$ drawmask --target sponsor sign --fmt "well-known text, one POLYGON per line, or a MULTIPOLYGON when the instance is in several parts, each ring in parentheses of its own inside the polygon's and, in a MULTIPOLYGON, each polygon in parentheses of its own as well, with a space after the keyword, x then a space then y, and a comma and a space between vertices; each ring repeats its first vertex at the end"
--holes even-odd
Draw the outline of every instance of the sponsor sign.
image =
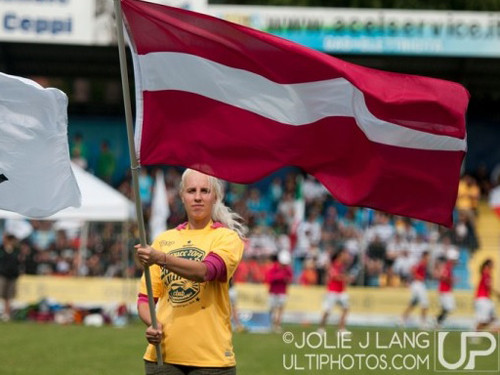
POLYGON ((210 5, 208 9, 209 13, 215 16, 262 30, 324 52, 343 54, 381 54, 492 57, 500 57, 500 12, 428 11, 368 9, 278 7, 237 6, 210 5))

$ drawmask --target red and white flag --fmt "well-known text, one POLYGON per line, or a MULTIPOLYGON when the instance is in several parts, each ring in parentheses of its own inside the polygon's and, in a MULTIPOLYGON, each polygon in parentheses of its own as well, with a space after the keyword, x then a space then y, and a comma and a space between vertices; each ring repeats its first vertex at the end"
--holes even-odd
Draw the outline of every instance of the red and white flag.
POLYGON ((451 226, 461 164, 466 151, 465 114, 469 98, 468 92, 459 84, 431 78, 391 73, 358 66, 269 34, 202 14, 136 0, 121 0, 125 23, 131 43, 136 85, 137 110, 136 127, 137 155, 142 165, 163 164, 186 166, 233 182, 251 183, 284 166, 297 166, 318 179, 338 200, 347 205, 363 206, 451 226))

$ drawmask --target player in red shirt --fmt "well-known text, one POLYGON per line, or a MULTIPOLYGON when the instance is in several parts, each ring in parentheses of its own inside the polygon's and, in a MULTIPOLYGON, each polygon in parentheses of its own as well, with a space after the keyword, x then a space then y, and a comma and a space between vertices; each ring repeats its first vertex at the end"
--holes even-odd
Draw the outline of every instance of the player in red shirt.
POLYGON ((281 325, 283 312, 287 297, 287 287, 293 280, 293 272, 290 266, 291 261, 291 257, 288 251, 284 250, 279 253, 279 255, 274 257, 272 264, 266 273, 266 280, 269 285, 269 299, 271 320, 274 332, 281 332, 281 325))
POLYGON ((492 279, 493 261, 490 259, 486 259, 483 263, 480 268, 481 277, 475 295, 475 302, 476 318, 477 322, 476 329, 481 330, 485 329, 489 326, 496 320, 495 307, 491 297, 492 292, 500 298, 500 293, 492 288, 492 279))
POLYGON ((406 325, 410 314, 415 307, 420 304, 421 310, 421 324, 424 329, 427 325, 427 314, 429 303, 428 295, 425 281, 427 277, 427 270, 429 259, 429 252, 424 250, 418 263, 413 266, 412 271, 413 280, 410 285, 411 295, 410 302, 403 314, 402 319, 404 325, 406 325))
POLYGON ((331 310, 335 305, 339 305, 341 309, 341 313, 338 324, 338 332, 345 333, 349 332, 345 328, 345 327, 349 306, 348 296, 346 292, 346 285, 351 281, 351 277, 346 273, 346 267, 350 258, 349 254, 346 249, 342 249, 332 255, 331 262, 327 274, 327 294, 323 306, 323 313, 318 330, 320 332, 325 332, 326 325, 329 314, 331 310))
POLYGON ((455 300, 452 292, 454 280, 453 273, 453 269, 459 257, 458 251, 450 248, 446 254, 446 260, 440 263, 437 268, 436 273, 437 278, 439 281, 438 289, 440 305, 441 305, 441 312, 436 318, 436 325, 438 329, 441 326, 449 313, 455 309, 455 300))

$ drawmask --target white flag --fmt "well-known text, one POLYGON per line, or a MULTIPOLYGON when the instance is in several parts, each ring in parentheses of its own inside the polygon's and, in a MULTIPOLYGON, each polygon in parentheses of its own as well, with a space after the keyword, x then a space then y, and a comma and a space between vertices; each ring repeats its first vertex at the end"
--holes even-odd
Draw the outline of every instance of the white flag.
POLYGON ((41 218, 49 216, 66 207, 79 207, 81 200, 80 192, 70 164, 67 130, 67 96, 60 90, 53 88, 44 88, 33 81, 23 78, 0 73, 0 208, 34 218, 41 218))
POLYGON ((162 170, 158 170, 156 174, 152 200, 151 215, 149 223, 150 229, 150 236, 152 240, 158 235, 167 229, 166 225, 166 221, 170 214, 167 192, 165 184, 164 175, 162 170))

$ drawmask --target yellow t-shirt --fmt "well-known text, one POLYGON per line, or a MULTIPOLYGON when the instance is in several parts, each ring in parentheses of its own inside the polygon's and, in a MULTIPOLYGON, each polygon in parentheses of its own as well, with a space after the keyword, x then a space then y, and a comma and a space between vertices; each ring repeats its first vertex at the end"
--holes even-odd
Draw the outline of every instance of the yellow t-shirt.
MULTIPOLYGON (((150 267, 153 295, 158 300, 156 309, 158 321, 163 325, 164 339, 161 346, 164 363, 203 367, 228 367, 236 364, 232 343, 230 299, 228 294, 229 282, 241 259, 244 245, 237 233, 224 227, 214 228, 211 221, 204 229, 197 230, 185 229, 172 229, 161 234, 154 240, 152 247, 168 254, 201 262, 210 252, 214 252, 222 258, 226 265, 227 277, 226 282, 212 281, 199 283, 182 278, 160 266, 156 265, 150 267)), ((144 359, 156 362, 156 353, 154 345, 148 345, 144 359)), ((140 293, 147 294, 144 275, 141 280, 140 293)))

